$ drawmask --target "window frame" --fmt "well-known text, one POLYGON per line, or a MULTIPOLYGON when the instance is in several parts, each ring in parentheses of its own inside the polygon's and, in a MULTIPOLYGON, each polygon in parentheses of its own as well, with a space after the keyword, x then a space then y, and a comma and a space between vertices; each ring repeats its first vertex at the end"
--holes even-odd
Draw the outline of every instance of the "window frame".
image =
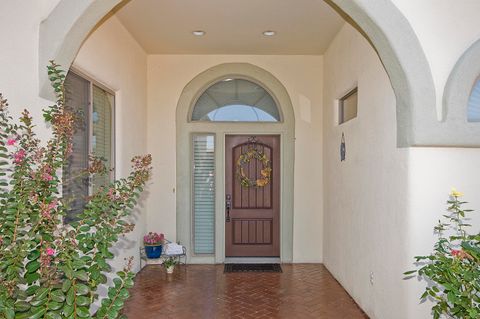
MULTIPOLYGON (((88 113, 87 118, 88 122, 88 134, 87 138, 88 150, 88 155, 92 154, 93 150, 93 92, 94 86, 112 95, 113 99, 111 121, 111 152, 112 156, 111 160, 110 177, 110 181, 113 182, 116 177, 116 100, 117 100, 115 91, 110 88, 79 69, 72 66, 68 73, 72 72, 72 73, 88 82, 89 82, 88 103, 88 113)), ((89 182, 88 187, 88 194, 92 196, 93 192, 92 177, 88 177, 89 182)))
POLYGON ((247 76, 235 74, 228 74, 214 80, 205 84, 199 91, 197 91, 191 103, 188 114, 187 123, 231 123, 235 125, 235 123, 240 124, 251 124, 255 123, 264 124, 280 124, 284 123, 284 116, 279 102, 277 98, 273 93, 267 86, 255 79, 247 76), (277 121, 215 121, 197 120, 193 120, 193 113, 196 105, 200 97, 211 87, 216 84, 220 82, 228 79, 235 80, 245 80, 253 83, 259 86, 263 89, 268 93, 275 103, 276 108, 278 112, 279 118, 277 121))
POLYGON ((194 131, 189 134, 190 138, 190 145, 189 143, 190 151, 190 176, 191 218, 192 222, 191 223, 191 256, 197 256, 206 257, 215 256, 217 246, 216 241, 217 237, 216 230, 217 216, 216 216, 218 207, 217 206, 217 151, 218 153, 217 140, 218 142, 217 134, 213 132, 200 132, 194 131), (213 136, 214 149, 213 166, 215 171, 214 176, 214 202, 213 223, 214 227, 213 236, 213 253, 197 253, 195 250, 195 242, 196 238, 195 225, 195 190, 194 192, 195 182, 194 177, 195 171, 194 164, 195 166, 194 142, 194 138, 197 136, 213 136))
POLYGON ((353 89, 347 90, 349 91, 337 100, 337 113, 338 111, 337 125, 341 125, 350 121, 353 120, 358 117, 358 86, 356 85, 353 89), (346 121, 344 115, 345 117, 344 103, 347 99, 355 94, 357 95, 356 112, 355 116, 347 120, 346 121))

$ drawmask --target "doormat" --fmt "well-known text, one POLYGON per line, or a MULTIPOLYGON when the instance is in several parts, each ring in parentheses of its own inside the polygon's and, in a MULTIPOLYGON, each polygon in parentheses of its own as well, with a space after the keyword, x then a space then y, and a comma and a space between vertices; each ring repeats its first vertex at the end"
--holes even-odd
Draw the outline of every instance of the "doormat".
POLYGON ((280 264, 244 264, 240 263, 242 264, 225 264, 224 269, 224 273, 246 272, 280 272, 281 274, 282 270, 280 264))

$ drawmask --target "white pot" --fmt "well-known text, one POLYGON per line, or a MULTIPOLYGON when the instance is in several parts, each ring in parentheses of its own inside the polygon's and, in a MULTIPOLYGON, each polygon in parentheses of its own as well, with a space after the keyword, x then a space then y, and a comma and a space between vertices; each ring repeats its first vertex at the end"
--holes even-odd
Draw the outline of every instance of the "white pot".
POLYGON ((172 266, 166 267, 166 271, 168 274, 172 274, 174 270, 175 266, 173 264, 172 266))

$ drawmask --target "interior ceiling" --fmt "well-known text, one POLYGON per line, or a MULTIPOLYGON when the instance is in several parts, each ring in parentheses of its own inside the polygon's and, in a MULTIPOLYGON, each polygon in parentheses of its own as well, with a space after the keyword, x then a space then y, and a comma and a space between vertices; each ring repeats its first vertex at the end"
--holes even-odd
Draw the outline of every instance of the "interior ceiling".
POLYGON ((116 14, 122 23, 136 39, 148 54, 307 54, 311 55, 322 54, 345 21, 328 5, 322 0, 159 0, 131 0, 119 9, 116 14), (205 36, 197 37, 192 35, 193 30, 202 30, 206 32, 205 36), (277 31, 274 37, 266 37, 261 33, 267 30, 277 31))

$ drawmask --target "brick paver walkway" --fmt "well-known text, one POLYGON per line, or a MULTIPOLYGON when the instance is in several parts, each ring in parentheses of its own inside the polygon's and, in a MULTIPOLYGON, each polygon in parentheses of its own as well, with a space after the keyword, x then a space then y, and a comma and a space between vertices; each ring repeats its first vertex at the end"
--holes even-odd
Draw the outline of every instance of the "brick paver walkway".
POLYGON ((291 318, 295 319, 312 318, 344 319, 368 318, 322 264, 282 264, 283 273, 223 273, 223 265, 192 265, 177 267, 173 275, 167 275, 161 266, 152 265, 145 268, 137 275, 135 286, 131 292, 131 297, 127 302, 124 313, 131 319, 144 319, 170 318, 174 319, 193 318, 199 319, 208 318, 291 318))

